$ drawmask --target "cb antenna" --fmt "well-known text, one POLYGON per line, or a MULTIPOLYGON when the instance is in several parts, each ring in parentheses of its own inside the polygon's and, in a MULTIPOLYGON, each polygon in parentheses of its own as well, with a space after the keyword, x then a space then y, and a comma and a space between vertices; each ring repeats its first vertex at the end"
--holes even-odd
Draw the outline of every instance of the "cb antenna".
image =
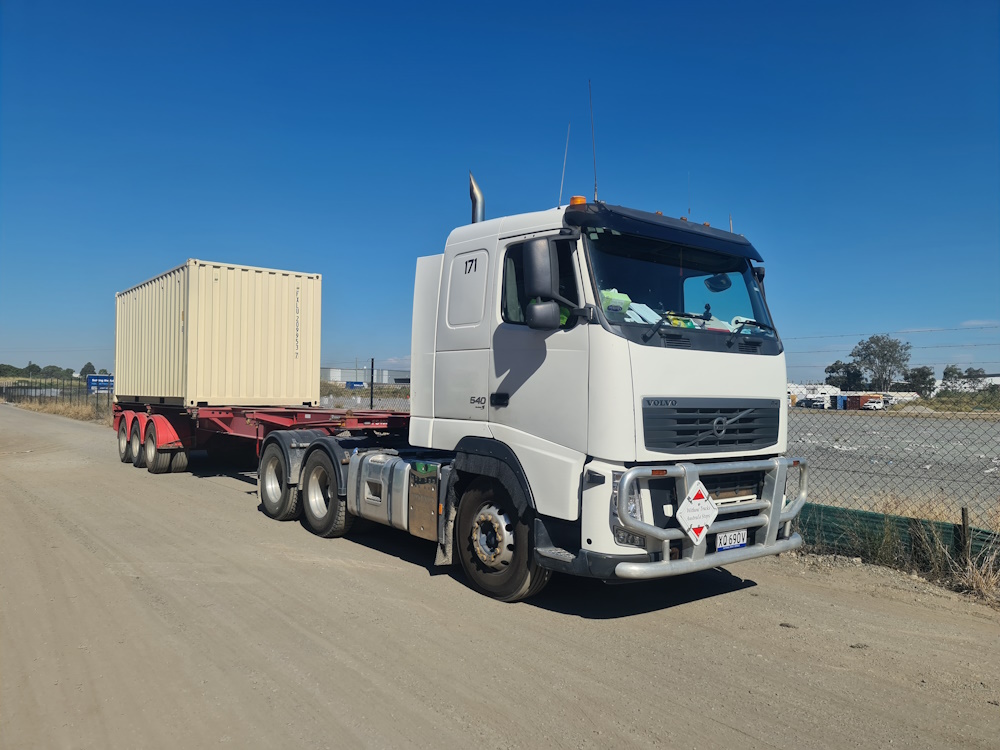
POLYGON ((592 130, 593 155, 595 183, 594 198, 595 203, 597 202, 598 198, 597 175, 596 158, 596 139, 594 127, 593 107, 592 98, 592 88, 590 79, 588 79, 588 89, 590 101, 590 111, 592 130))
POLYGON ((562 205, 562 196, 564 181, 566 164, 568 153, 568 146, 570 135, 570 129, 571 123, 568 124, 567 132, 566 145, 564 155, 564 160, 560 185, 559 197, 557 205, 562 205))

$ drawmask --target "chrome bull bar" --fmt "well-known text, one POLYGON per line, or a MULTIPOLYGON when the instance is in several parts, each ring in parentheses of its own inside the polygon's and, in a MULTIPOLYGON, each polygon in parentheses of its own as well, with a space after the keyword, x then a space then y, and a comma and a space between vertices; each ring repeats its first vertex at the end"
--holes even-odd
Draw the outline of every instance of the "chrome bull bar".
POLYGON ((803 545, 801 535, 791 533, 791 521, 798 515, 806 501, 808 473, 806 461, 800 458, 778 458, 699 464, 681 463, 664 466, 643 466, 630 469, 621 476, 618 487, 617 520, 624 529, 646 538, 646 552, 660 553, 661 559, 644 562, 620 562, 615 569, 615 576, 626 579, 643 579, 673 576, 797 549, 803 545), (677 497, 679 502, 688 495, 691 487, 703 476, 740 473, 750 471, 764 471, 764 482, 761 496, 757 501, 718 505, 718 517, 710 528, 710 534, 747 528, 749 542, 752 534, 753 543, 743 548, 707 553, 707 534, 697 546, 691 543, 686 533, 680 528, 660 528, 634 518, 627 511, 629 494, 641 479, 675 479, 677 486, 677 497), (790 503, 785 499, 784 490, 788 468, 799 468, 798 494, 790 503), (670 543, 677 540, 686 540, 680 559, 670 560, 670 543), (756 516, 725 520, 726 515, 749 510, 760 510, 756 516))

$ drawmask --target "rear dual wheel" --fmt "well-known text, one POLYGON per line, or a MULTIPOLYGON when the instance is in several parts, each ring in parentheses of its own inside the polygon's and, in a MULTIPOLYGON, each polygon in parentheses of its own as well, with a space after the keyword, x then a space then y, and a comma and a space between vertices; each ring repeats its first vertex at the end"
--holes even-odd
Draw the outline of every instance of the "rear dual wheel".
POLYGON ((299 514, 299 492, 297 487, 288 484, 287 468, 283 451, 277 443, 270 443, 261 456, 258 468, 258 493, 264 513, 275 520, 283 521, 295 519, 299 514))
POLYGON ((131 450, 131 442, 126 421, 123 417, 119 422, 118 435, 118 444, 119 456, 122 463, 130 463, 134 460, 131 450))
POLYGON ((146 436, 144 445, 146 466, 150 473, 157 474, 183 471, 187 465, 187 454, 185 450, 167 451, 158 448, 155 423, 150 422, 146 432, 146 436))
POLYGON ((322 450, 315 450, 305 462, 303 489, 303 519, 306 526, 316 535, 327 538, 344 536, 353 525, 354 517, 347 512, 346 497, 340 496, 337 475, 330 457, 322 450))
POLYGON ((141 435, 139 419, 135 419, 132 424, 129 450, 131 453, 133 466, 137 468, 146 468, 146 456, 141 435))

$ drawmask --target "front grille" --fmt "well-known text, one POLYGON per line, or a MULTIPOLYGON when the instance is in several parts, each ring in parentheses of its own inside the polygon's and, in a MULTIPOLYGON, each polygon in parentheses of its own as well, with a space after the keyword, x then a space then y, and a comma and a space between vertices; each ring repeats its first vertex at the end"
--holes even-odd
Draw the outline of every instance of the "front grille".
POLYGON ((645 397, 642 402, 642 416, 645 446, 647 450, 680 454, 705 453, 764 448, 776 444, 778 437, 780 402, 775 399, 710 399, 645 397))
POLYGON ((764 474, 760 471, 754 471, 729 474, 706 475, 699 477, 717 504, 723 504, 742 497, 753 496, 760 497, 762 493, 764 474))
MULTIPOLYGON (((747 471, 730 474, 707 474, 698 476, 718 507, 724 506, 732 508, 742 502, 751 502, 759 499, 763 494, 764 471, 747 471)), ((653 515, 653 525, 663 528, 680 528, 676 518, 676 512, 684 496, 678 496, 676 489, 677 481, 673 478, 653 478, 648 480, 647 486, 649 490, 653 515)), ((760 510, 732 510, 723 517, 728 519, 758 516, 760 510)))

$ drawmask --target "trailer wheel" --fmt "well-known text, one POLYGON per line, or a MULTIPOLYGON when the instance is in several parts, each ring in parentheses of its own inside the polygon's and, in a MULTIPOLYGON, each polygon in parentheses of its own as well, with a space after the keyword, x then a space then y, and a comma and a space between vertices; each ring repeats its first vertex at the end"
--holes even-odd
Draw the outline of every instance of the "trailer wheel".
POLYGON ((534 559, 531 528, 524 518, 518 518, 511 501, 502 488, 489 481, 477 481, 462 495, 458 510, 455 548, 459 554, 462 567, 472 587, 486 595, 505 602, 515 602, 539 593, 548 582, 552 572, 537 565, 534 559))
POLYGON ((289 485, 287 481, 287 470, 283 452, 278 444, 272 443, 263 451, 258 468, 258 492, 264 512, 270 517, 280 521, 295 519, 298 514, 299 492, 297 487, 289 485))
POLYGON ((122 463, 131 463, 133 460, 133 455, 131 451, 131 440, 127 429, 126 420, 122 418, 119 425, 118 432, 118 446, 119 456, 122 463))
POLYGON ((355 518, 347 512, 346 499, 338 494, 337 476, 330 458, 323 450, 316 450, 310 455, 305 464, 303 488, 303 519, 307 527, 316 535, 327 538, 343 536, 349 531, 355 518))
POLYGON ((130 442, 130 448, 132 455, 132 462, 134 467, 139 468, 145 468, 146 464, 146 459, 140 428, 139 419, 135 419, 132 426, 130 442))
POLYGON ((186 471, 188 464, 188 452, 182 449, 177 451, 172 454, 170 469, 171 472, 178 473, 186 471))
POLYGON ((158 449, 156 435, 155 424, 151 421, 146 431, 146 436, 144 445, 146 466, 148 471, 153 474, 158 474, 167 473, 170 469, 172 456, 171 452, 163 451, 158 449))

